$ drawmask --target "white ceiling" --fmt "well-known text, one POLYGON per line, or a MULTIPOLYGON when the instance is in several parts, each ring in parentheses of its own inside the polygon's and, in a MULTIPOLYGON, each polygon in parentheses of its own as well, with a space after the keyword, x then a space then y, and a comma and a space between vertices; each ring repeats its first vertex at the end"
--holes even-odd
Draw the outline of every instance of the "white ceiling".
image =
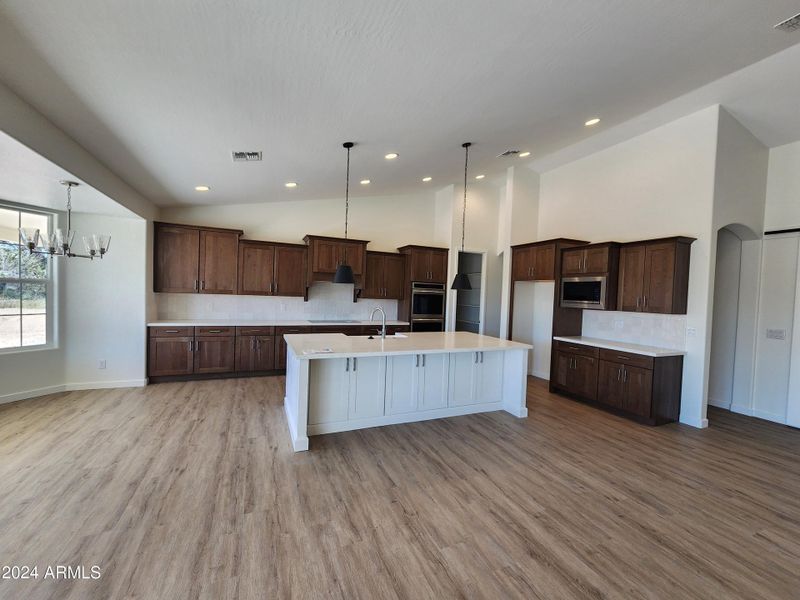
POLYGON ((473 141, 473 173, 499 174, 513 159, 495 159, 504 149, 519 148, 541 158, 799 42, 800 35, 774 31, 772 25, 800 11, 798 0, 659 0, 539 0, 440 0, 436 2, 417 0, 243 0, 235 3, 212 0, 135 1, 79 0, 64 3, 5 0, 0 5, 0 78, 135 188, 159 205, 248 202, 334 196, 343 193, 344 141, 357 141, 352 158, 353 179, 371 178, 369 189, 356 185, 356 193, 374 195, 406 193, 422 189, 421 177, 433 176, 430 186, 458 180, 463 158, 460 142, 473 141), (263 150, 263 163, 232 164, 231 150, 263 150), (585 129, 582 122, 596 114, 603 119, 597 129, 585 129), (193 192, 198 183, 212 186, 210 194, 193 192), (401 153, 392 163, 381 157, 390 150, 401 153), (284 189, 285 181, 298 181, 298 189, 284 189))
POLYGON ((57 166, 4 133, 0 131, 0 200, 7 200, 39 207, 62 211, 66 209, 66 188, 58 182, 62 180, 72 180, 83 184, 73 189, 72 196, 73 211, 127 217, 135 215, 100 192, 82 182, 72 174, 57 166))

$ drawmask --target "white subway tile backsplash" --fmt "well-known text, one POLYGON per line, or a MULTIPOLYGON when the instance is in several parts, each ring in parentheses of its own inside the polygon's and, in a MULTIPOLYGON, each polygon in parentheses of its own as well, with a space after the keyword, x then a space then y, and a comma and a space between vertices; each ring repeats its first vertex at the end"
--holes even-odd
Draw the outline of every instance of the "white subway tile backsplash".
POLYGON ((668 315, 658 314, 583 310, 582 336, 674 349, 685 349, 686 341, 686 315, 668 315))
POLYGON ((276 320, 317 319, 348 319, 368 320, 373 307, 381 306, 390 320, 397 319, 397 300, 360 299, 354 304, 352 300, 353 285, 326 283, 314 283, 310 290, 308 303, 301 298, 232 295, 174 294, 159 293, 155 294, 158 319, 201 319, 212 318, 227 319, 231 318, 276 320))

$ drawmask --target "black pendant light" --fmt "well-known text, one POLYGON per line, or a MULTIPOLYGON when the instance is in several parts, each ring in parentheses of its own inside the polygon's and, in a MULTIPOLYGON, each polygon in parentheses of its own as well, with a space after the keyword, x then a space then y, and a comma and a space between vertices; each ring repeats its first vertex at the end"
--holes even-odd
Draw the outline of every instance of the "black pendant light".
MULTIPOLYGON (((350 151, 354 144, 353 142, 346 142, 342 145, 347 151, 346 184, 345 220, 345 227, 344 236, 347 240, 348 232, 349 193, 350 161, 350 151)), ((337 266, 333 281, 335 283, 354 284, 355 282, 352 268, 350 265, 342 263, 337 266)))
MULTIPOLYGON (((467 142, 461 145, 465 150, 464 189, 462 216, 462 226, 461 253, 464 253, 465 241, 465 225, 467 201, 467 187, 468 165, 468 156, 471 143, 467 142)), ((452 284, 451 289, 456 290, 471 290, 472 286, 466 273, 457 272, 452 284)))

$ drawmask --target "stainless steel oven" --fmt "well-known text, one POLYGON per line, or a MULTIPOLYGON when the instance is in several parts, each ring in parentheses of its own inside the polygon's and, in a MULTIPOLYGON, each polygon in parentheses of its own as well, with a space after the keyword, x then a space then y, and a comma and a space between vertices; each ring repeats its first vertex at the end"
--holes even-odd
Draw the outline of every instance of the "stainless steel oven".
POLYGON ((443 331, 444 327, 445 301, 446 296, 445 285, 440 283, 412 282, 411 297, 411 331, 443 331))
POLYGON ((581 277, 561 278, 560 303, 560 307, 604 310, 607 302, 607 278, 604 276, 585 276, 581 277))

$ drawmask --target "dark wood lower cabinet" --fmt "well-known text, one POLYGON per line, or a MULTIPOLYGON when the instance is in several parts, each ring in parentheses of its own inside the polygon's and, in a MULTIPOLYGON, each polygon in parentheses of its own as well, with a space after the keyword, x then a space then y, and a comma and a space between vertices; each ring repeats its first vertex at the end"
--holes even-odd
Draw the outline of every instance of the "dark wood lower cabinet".
POLYGON ((227 373, 233 372, 235 367, 235 337, 197 336, 194 343, 194 374, 227 373))
POLYGON ((553 347, 550 391, 565 393, 570 396, 592 402, 653 425, 677 421, 680 415, 683 356, 653 357, 627 352, 596 348, 555 341, 553 347), (592 367, 588 360, 591 353, 597 365, 594 369, 594 391, 592 391, 592 367))
POLYGON ((237 338, 236 361, 236 372, 244 372, 270 371, 275 369, 275 336, 241 336, 237 338))
POLYGON ((189 337, 149 337, 149 356, 148 371, 150 376, 172 376, 191 375, 194 370, 194 355, 193 351, 194 339, 193 335, 189 337))

